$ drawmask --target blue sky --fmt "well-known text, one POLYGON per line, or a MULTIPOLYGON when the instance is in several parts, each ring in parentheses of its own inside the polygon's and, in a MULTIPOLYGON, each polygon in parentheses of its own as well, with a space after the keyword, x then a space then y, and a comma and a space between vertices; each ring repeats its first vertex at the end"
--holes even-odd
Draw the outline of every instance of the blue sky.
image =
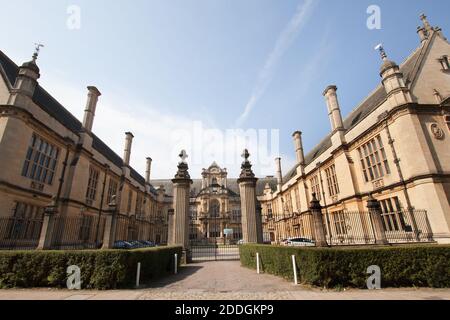
MULTIPOLYGON (((178 130, 182 136, 188 135, 194 125, 200 123, 203 128, 216 130, 205 139, 231 128, 254 129, 279 129, 279 153, 282 157, 284 172, 292 165, 295 157, 291 135, 296 129, 303 132, 304 147, 307 152, 331 130, 322 93, 327 84, 336 84, 344 117, 380 83, 379 73, 380 59, 373 47, 382 41, 390 58, 400 63, 420 44, 415 28, 420 24, 419 15, 424 11, 432 24, 440 26, 446 35, 450 36, 450 23, 446 16, 450 9, 450 2, 446 0, 398 0, 394 1, 332 0, 192 0, 76 1, 45 0, 39 1, 3 1, 1 5, 2 12, 10 12, 0 18, 0 26, 3 32, 1 49, 18 64, 30 59, 35 41, 45 43, 38 61, 41 71, 40 83, 81 120, 84 106, 87 85, 96 85, 103 94, 98 105, 94 131, 121 156, 123 148, 123 132, 130 130, 136 135, 133 146, 132 165, 143 173, 146 155, 153 158, 153 178, 168 178, 174 175, 176 163, 175 152, 184 142, 173 142, 173 132, 178 130), (381 30, 370 30, 366 27, 367 9, 371 4, 381 7, 381 30), (81 29, 71 30, 66 26, 69 15, 66 10, 71 4, 81 8, 81 29)), ((228 146, 192 157, 191 176, 199 177, 201 167, 207 167, 219 152, 230 153, 228 146)), ((258 175, 274 174, 272 153, 269 166, 255 159, 255 169, 258 175)), ((240 162, 218 159, 219 164, 229 167, 230 176, 237 176, 240 162)), ((205 143, 194 139, 186 146, 188 153, 195 154, 194 145, 205 143)))

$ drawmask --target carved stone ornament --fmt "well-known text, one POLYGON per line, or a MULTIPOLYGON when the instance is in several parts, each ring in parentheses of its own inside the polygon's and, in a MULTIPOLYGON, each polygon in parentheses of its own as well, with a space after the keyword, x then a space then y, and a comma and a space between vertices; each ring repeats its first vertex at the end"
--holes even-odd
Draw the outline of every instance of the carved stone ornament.
POLYGON ((430 129, 433 135, 436 139, 440 140, 444 139, 445 135, 443 130, 439 127, 437 123, 434 123, 430 125, 430 129))

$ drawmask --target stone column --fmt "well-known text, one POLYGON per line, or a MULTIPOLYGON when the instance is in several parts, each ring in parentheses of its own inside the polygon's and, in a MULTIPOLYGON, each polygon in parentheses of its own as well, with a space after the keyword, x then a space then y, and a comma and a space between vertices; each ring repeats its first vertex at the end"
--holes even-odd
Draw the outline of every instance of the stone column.
POLYGON ((105 225, 104 229, 102 249, 113 249, 116 236, 117 213, 116 197, 112 196, 111 202, 109 204, 108 209, 104 212, 105 216, 105 225))
POLYGON ((170 244, 174 243, 173 235, 174 223, 174 209, 169 209, 168 212, 168 244, 170 244))
POLYGON ((172 233, 174 234, 169 245, 183 245, 183 261, 188 264, 191 260, 191 253, 189 239, 189 208, 190 186, 192 181, 188 172, 188 166, 184 159, 188 158, 184 149, 180 154, 181 161, 178 165, 178 170, 173 180, 172 178, 173 186, 173 206, 174 210, 173 227, 172 233))
POLYGON ((381 213, 382 215, 381 207, 380 203, 371 195, 369 195, 367 206, 372 224, 373 231, 375 236, 375 243, 384 245, 388 244, 383 223, 381 213))
POLYGON ((256 185, 257 179, 251 169, 252 166, 248 160, 250 155, 246 149, 243 154, 244 161, 241 166, 241 173, 238 182, 240 190, 242 220, 242 230, 244 243, 263 243, 261 216, 257 212, 256 185))
POLYGON ((51 249, 52 242, 52 238, 53 234, 55 221, 54 217, 58 212, 56 202, 56 197, 53 197, 50 203, 44 210, 44 217, 39 240, 38 245, 36 249, 41 250, 51 249))
POLYGON ((317 247, 327 247, 328 245, 326 239, 325 225, 323 220, 322 209, 322 208, 318 199, 317 201, 316 195, 314 192, 312 195, 312 199, 310 203, 310 210, 312 215, 315 235, 315 242, 317 247))

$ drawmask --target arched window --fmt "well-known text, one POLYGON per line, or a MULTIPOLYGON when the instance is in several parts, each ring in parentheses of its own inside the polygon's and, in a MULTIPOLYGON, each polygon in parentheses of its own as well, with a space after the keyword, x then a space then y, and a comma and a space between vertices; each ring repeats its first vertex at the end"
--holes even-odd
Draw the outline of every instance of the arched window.
POLYGON ((210 217, 219 217, 220 209, 220 204, 218 200, 211 200, 209 214, 210 212, 210 217))

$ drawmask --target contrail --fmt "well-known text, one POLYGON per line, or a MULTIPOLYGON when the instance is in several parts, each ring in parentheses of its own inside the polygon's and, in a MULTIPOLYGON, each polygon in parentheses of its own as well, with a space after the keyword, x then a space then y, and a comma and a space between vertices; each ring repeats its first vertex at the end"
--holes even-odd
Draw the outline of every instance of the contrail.
POLYGON ((242 113, 236 121, 236 126, 241 126, 245 121, 256 104, 266 90, 272 79, 274 72, 279 60, 290 47, 299 33, 303 28, 312 12, 315 5, 318 1, 312 0, 305 0, 298 5, 294 15, 280 34, 273 49, 266 60, 265 63, 258 76, 257 82, 249 99, 242 113))

